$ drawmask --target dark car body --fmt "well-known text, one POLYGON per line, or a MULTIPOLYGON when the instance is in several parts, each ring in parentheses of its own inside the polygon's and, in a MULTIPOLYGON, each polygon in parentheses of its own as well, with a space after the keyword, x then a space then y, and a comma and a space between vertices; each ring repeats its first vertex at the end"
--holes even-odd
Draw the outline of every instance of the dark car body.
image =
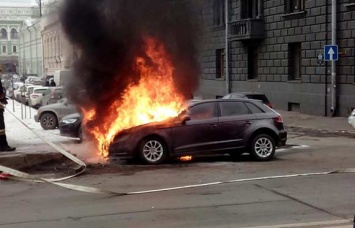
POLYGON ((263 103, 271 108, 272 108, 272 104, 271 103, 265 94, 261 93, 253 92, 241 92, 237 93, 231 93, 226 95, 221 99, 248 99, 261 100, 263 103))
POLYGON ((173 157, 201 155, 208 153, 225 153, 226 150, 233 151, 243 151, 248 152, 250 145, 255 137, 259 135, 269 135, 275 142, 276 146, 281 146, 285 145, 287 138, 287 133, 284 129, 281 116, 273 110, 258 101, 246 99, 220 99, 216 100, 205 100, 191 103, 188 112, 188 118, 184 115, 159 123, 151 123, 126 130, 117 135, 110 147, 108 155, 113 156, 131 158, 139 156, 139 150, 141 143, 150 138, 154 138, 166 145, 169 157, 173 157))
POLYGON ((82 116, 78 113, 73 113, 75 114, 71 114, 64 117, 62 119, 59 123, 59 125, 60 135, 70 137, 76 138, 80 138, 80 131, 82 119, 82 116))

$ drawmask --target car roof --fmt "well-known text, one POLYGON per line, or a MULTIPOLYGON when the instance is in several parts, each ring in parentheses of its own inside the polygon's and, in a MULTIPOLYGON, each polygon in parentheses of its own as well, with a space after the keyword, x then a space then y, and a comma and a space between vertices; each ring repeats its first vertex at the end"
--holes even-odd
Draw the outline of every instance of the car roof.
POLYGON ((202 103, 215 102, 225 102, 240 101, 244 102, 249 101, 256 101, 258 100, 251 99, 245 100, 247 99, 239 98, 234 98, 232 99, 214 99, 198 100, 193 100, 195 101, 190 104, 190 106, 191 106, 202 103))
POLYGON ((246 95, 266 95, 264 93, 256 92, 238 92, 234 93, 230 93, 230 95, 236 94, 239 95, 237 94, 246 95))

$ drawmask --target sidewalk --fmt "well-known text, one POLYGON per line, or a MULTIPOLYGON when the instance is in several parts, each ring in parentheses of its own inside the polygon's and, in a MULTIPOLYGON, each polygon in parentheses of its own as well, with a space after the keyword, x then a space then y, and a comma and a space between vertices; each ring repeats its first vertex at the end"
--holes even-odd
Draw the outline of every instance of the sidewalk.
POLYGON ((313 133, 320 135, 339 136, 346 136, 355 137, 355 129, 352 128, 348 122, 348 117, 332 117, 316 116, 303 114, 296 112, 292 112, 277 110, 283 117, 285 128, 290 132, 294 132, 313 133))
POLYGON ((28 107, 17 102, 9 99, 9 103, 6 108, 4 114, 7 139, 10 146, 16 147, 16 151, 12 152, 0 152, 0 165, 6 166, 17 169, 33 166, 53 160, 57 160, 63 158, 63 155, 54 150, 54 149, 45 143, 30 130, 32 130, 41 136, 57 144, 68 142, 70 139, 60 136, 58 129, 45 131, 41 128, 40 123, 34 122, 34 116, 37 112, 37 110, 28 107), (18 119, 22 120, 30 129, 21 123, 18 119))

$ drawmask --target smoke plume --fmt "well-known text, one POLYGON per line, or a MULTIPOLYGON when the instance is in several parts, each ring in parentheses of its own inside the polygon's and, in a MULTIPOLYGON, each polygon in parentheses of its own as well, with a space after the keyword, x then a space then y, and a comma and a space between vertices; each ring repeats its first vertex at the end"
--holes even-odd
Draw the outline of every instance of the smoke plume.
POLYGON ((68 86, 68 97, 80 107, 95 108, 98 112, 98 116, 104 116, 106 111, 112 102, 121 98, 122 94, 129 84, 138 82, 140 76, 132 67, 137 56, 145 57, 149 63, 149 58, 145 53, 144 37, 153 37, 163 43, 170 56, 175 69, 173 77, 177 90, 188 99, 198 86, 199 65, 197 61, 198 21, 191 4, 181 0, 66 0, 62 6, 60 18, 62 26, 69 40, 76 51, 76 59, 73 65, 73 79, 68 86))

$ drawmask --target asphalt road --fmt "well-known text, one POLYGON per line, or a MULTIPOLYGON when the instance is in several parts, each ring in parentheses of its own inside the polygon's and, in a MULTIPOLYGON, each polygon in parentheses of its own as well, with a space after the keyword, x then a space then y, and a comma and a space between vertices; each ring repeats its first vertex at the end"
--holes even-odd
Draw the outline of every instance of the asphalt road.
MULTIPOLYGON (((269 179, 205 186, 169 191, 127 196, 113 197, 77 192, 46 184, 36 184, 8 181, 0 181, 0 227, 141 227, 268 227, 272 228, 281 227, 353 227, 351 221, 355 213, 355 173, 269 179)), ((118 172, 99 171, 70 180, 70 183, 102 188, 120 192, 127 192, 199 184, 237 179, 329 171, 345 168, 355 168, 355 140, 351 138, 323 138, 299 135, 290 135, 289 143, 295 147, 279 151, 275 160, 268 162, 255 162, 245 155, 241 161, 233 162, 227 157, 220 157, 201 159, 186 163, 169 164, 158 167, 127 165, 121 166, 118 172)))

